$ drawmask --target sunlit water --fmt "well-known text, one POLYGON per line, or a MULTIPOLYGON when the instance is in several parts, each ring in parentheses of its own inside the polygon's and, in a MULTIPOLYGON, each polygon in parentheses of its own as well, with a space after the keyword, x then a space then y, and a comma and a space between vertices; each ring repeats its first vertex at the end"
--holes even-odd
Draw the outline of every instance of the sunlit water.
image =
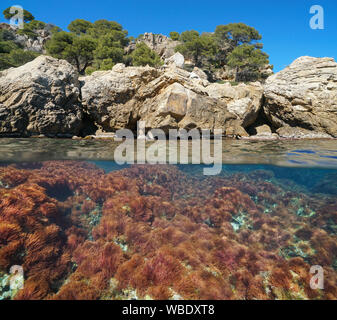
POLYGON ((321 141, 280 141, 276 142, 224 141, 221 173, 214 176, 203 175, 204 165, 180 164, 146 165, 118 165, 114 160, 114 150, 118 144, 111 141, 95 140, 1 139, 0 144, 0 299, 231 299, 337 299, 337 142, 333 140, 321 141), (324 277, 312 282, 311 266, 320 266, 324 277), (22 286, 15 285, 12 280, 21 276, 24 281, 22 286), (13 274, 13 266, 20 266, 19 273, 13 274))

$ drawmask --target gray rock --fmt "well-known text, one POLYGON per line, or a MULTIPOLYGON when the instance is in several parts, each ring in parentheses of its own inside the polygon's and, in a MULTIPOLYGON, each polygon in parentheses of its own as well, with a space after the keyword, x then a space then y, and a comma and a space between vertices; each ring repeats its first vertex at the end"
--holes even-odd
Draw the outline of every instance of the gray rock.
POLYGON ((266 124, 259 126, 254 129, 256 129, 257 135, 271 135, 272 133, 272 131, 270 127, 266 124))
POLYGON ((154 68, 148 67, 126 67, 122 63, 114 66, 111 71, 98 71, 89 76, 81 78, 82 85, 82 102, 84 110, 89 114, 101 131, 109 132, 130 127, 134 128, 133 120, 130 118, 137 106, 134 98, 138 90, 159 76, 160 71, 154 68))
POLYGON ((182 68, 184 66, 185 60, 184 56, 178 52, 169 58, 165 60, 165 63, 168 65, 175 64, 177 67, 182 68))
POLYGON ((192 79, 208 81, 208 77, 204 71, 196 67, 195 66, 193 70, 190 74, 190 78, 192 79))
POLYGON ((82 129, 84 125, 99 129, 95 137, 107 137, 117 130, 127 128, 135 131, 139 120, 145 121, 146 128, 175 129, 222 129, 226 135, 245 138, 250 137, 245 129, 255 127, 257 134, 251 139, 302 138, 321 138, 336 137, 337 91, 337 65, 332 59, 303 57, 298 59, 289 67, 268 79, 264 87, 258 82, 233 86, 228 82, 221 84, 208 82, 202 70, 194 69, 195 76, 173 63, 163 68, 139 67, 127 67, 123 64, 117 64, 109 71, 100 71, 79 79, 75 68, 65 61, 41 55, 33 61, 18 68, 13 68, 0 72, 0 135, 11 136, 36 135, 67 137, 81 134, 90 135, 92 131, 85 133, 82 129), (264 111, 275 133, 257 117, 264 111))
POLYGON ((201 69, 197 67, 194 67, 193 71, 191 72, 197 75, 200 79, 204 80, 208 80, 208 77, 206 73, 201 69))
POLYGON ((297 127, 283 126, 285 127, 282 127, 277 130, 277 134, 282 138, 289 139, 327 139, 332 138, 330 135, 325 133, 312 131, 297 127))
POLYGON ((191 79, 189 72, 179 68, 174 63, 170 67, 162 69, 156 69, 148 67, 126 67, 122 65, 115 66, 111 71, 101 72, 96 72, 89 76, 82 79, 84 84, 82 90, 83 106, 90 116, 96 121, 96 125, 103 131, 111 132, 124 128, 130 128, 135 130, 137 121, 141 120, 146 122, 146 128, 175 129, 183 128, 188 129, 194 128, 203 129, 222 129, 227 131, 232 135, 247 135, 244 129, 255 119, 261 107, 262 97, 262 88, 259 84, 245 85, 234 87, 226 85, 219 85, 215 88, 207 80, 191 79), (241 105, 235 108, 235 102, 241 105))
POLYGON ((250 140, 275 140, 279 139, 279 135, 272 132, 271 128, 266 124, 262 125, 258 125, 258 126, 254 128, 256 132, 256 134, 249 137, 250 140))
POLYGON ((262 85, 258 82, 247 84, 240 84, 236 86, 232 86, 229 82, 222 84, 214 83, 209 85, 206 89, 207 92, 210 97, 217 99, 226 103, 228 111, 236 116, 236 118, 240 121, 240 125, 244 128, 247 128, 255 122, 262 107, 263 99, 263 89, 262 85))
MULTIPOLYGON (((175 53, 175 48, 179 43, 179 41, 174 41, 166 36, 161 34, 145 33, 142 39, 138 40, 138 43, 141 42, 145 43, 147 46, 153 50, 164 60, 174 55, 175 53)), ((134 45, 133 48, 128 49, 127 51, 132 51, 135 47, 134 45)))
POLYGON ((11 40, 13 41, 24 49, 28 51, 33 51, 38 53, 45 54, 46 53, 45 46, 46 42, 51 38, 51 33, 50 29, 54 26, 50 25, 46 25, 45 29, 35 30, 36 37, 31 37, 25 34, 17 34, 18 28, 5 23, 0 23, 0 30, 5 30, 9 31, 11 40))
POLYGON ((64 135, 74 135, 78 134, 81 128, 82 120, 82 111, 79 100, 80 92, 77 72, 74 67, 64 60, 60 60, 45 56, 39 56, 38 58, 18 68, 13 68, 0 72, 0 135, 37 135, 42 134, 55 135, 59 134, 64 135))
MULTIPOLYGON (((315 135, 337 137, 337 63, 331 58, 300 57, 296 60, 287 68, 268 78, 264 87, 265 102, 264 111, 269 120, 275 128, 297 128, 299 132, 302 129, 315 133, 315 135)), ((296 134, 285 134, 285 136, 299 136, 296 134)))

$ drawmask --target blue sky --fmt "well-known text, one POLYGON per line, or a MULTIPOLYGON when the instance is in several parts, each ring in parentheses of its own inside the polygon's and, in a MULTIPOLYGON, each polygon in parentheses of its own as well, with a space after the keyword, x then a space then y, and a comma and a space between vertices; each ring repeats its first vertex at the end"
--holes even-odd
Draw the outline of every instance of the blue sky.
POLYGON ((257 0, 201 0, 172 0, 168 1, 140 0, 103 1, 71 0, 44 1, 22 0, 14 1, 1 0, 0 7, 1 11, 12 5, 21 5, 27 10, 33 13, 37 20, 53 23, 65 29, 72 20, 80 18, 92 21, 103 19, 113 20, 120 23, 129 31, 129 35, 136 36, 145 32, 161 33, 168 35, 170 31, 182 31, 194 29, 200 32, 212 32, 217 25, 235 22, 243 22, 256 28, 263 36, 264 49, 269 55, 275 71, 279 71, 288 65, 299 56, 307 55, 321 57, 327 56, 337 58, 337 0, 282 0, 277 1, 257 0), (309 11, 312 5, 321 5, 324 9, 325 30, 312 30, 308 24, 312 16, 309 11))

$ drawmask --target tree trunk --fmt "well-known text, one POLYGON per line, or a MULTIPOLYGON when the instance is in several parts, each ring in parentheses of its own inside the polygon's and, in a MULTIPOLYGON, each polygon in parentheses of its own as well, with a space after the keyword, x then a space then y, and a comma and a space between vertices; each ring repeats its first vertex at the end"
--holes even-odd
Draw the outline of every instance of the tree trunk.
POLYGON ((78 59, 76 57, 75 59, 76 67, 78 72, 80 73, 80 64, 78 59))
POLYGON ((83 75, 85 74, 85 71, 88 66, 88 62, 86 62, 84 66, 79 72, 82 76, 83 75))
POLYGON ((235 69, 235 82, 239 82, 239 69, 237 66, 235 69))

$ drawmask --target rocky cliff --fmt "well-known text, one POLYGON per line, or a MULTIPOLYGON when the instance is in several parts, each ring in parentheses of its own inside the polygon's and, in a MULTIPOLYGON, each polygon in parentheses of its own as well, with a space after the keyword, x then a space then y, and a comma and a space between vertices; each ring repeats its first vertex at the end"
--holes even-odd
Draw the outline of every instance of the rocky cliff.
POLYGON ((181 42, 177 41, 174 41, 166 36, 161 34, 145 33, 140 41, 140 42, 144 42, 147 46, 153 50, 164 60, 172 56, 175 52, 175 47, 181 42))
POLYGON ((265 85, 265 98, 264 111, 267 117, 273 126, 281 136, 291 136, 295 137, 308 136, 330 136, 337 137, 337 63, 331 58, 322 58, 300 57, 284 70, 268 78, 265 85))
POLYGON ((175 66, 175 64, 159 69, 147 67, 128 67, 118 64, 109 72, 97 72, 90 76, 81 79, 84 84, 82 88, 82 100, 84 108, 102 130, 109 131, 114 131, 121 128, 129 128, 134 129, 138 120, 145 121, 148 128, 159 128, 164 130, 173 129, 190 129, 194 128, 207 129, 223 128, 232 134, 244 134, 244 128, 250 125, 256 118, 261 106, 263 87, 259 84, 246 85, 242 84, 235 88, 228 85, 221 85, 211 84, 206 80, 175 66))
POLYGON ((13 68, 0 72, 0 135, 8 136, 45 135, 74 135, 79 134, 82 125, 83 115, 80 99, 80 89, 77 73, 72 65, 63 60, 59 60, 46 56, 39 56, 35 60, 17 68, 13 68))
POLYGON ((145 121, 147 128, 160 128, 166 131, 177 128, 190 129, 223 129, 225 135, 230 136, 249 137, 267 139, 282 137, 337 137, 337 64, 332 59, 303 57, 298 59, 286 69, 268 78, 265 85, 258 83, 232 85, 228 82, 221 84, 208 82, 203 75, 202 71, 197 69, 189 72, 177 66, 173 59, 160 69, 148 67, 126 67, 122 64, 115 65, 111 71, 100 71, 79 79, 73 67, 65 61, 45 56, 41 56, 20 68, 13 68, 0 73, 0 134, 4 136, 13 135, 17 136, 42 134, 47 135, 84 135, 93 130, 100 132, 113 132, 122 128, 136 129, 137 120, 145 121))

